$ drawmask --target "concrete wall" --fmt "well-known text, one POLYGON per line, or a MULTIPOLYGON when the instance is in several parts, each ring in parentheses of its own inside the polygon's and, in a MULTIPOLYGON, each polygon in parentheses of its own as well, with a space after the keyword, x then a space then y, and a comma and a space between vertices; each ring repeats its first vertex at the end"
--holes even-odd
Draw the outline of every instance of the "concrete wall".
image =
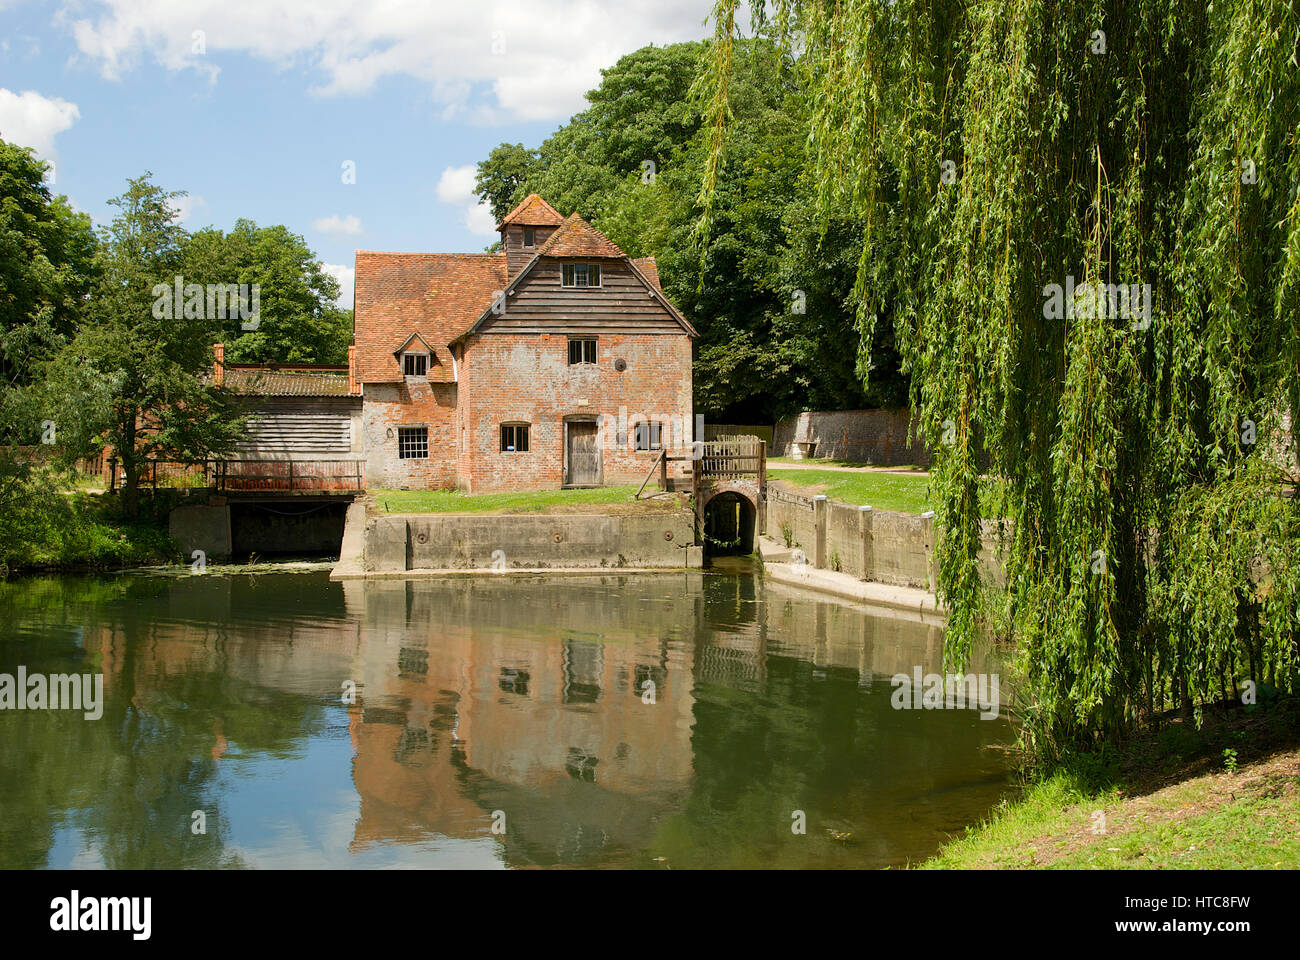
POLYGON ((680 568, 702 565, 702 549, 694 545, 694 517, 689 511, 637 516, 579 515, 412 515, 371 518, 366 521, 363 569, 369 572, 399 572, 407 570, 659 567, 680 568))
POLYGON ((230 505, 231 551, 237 558, 246 554, 316 554, 339 555, 344 533, 344 519, 348 504, 344 502, 303 504, 287 501, 270 503, 234 503, 230 505))
POLYGON ((930 453, 921 442, 907 443, 910 410, 904 409, 877 409, 873 410, 806 412, 781 420, 775 425, 771 450, 773 456, 847 459, 880 465, 911 465, 930 466, 930 453))
MULTIPOLYGON (((802 550, 808 564, 818 568, 836 570, 866 581, 934 590, 936 529, 933 517, 881 510, 796 494, 780 484, 769 484, 766 536, 784 544, 782 524, 787 523, 793 535, 793 545, 802 550)), ((986 521, 982 534, 983 546, 977 559, 987 583, 1005 585, 1005 571, 1000 559, 996 527, 986 521)))
POLYGON ((797 494, 769 482, 767 506, 767 524, 766 535, 784 543, 783 526, 787 526, 792 536, 791 546, 801 549, 811 559, 816 540, 813 498, 797 494))
POLYGON ((194 550, 203 550, 208 560, 227 560, 231 554, 231 528, 229 508, 225 506, 188 505, 175 508, 169 515, 169 534, 178 544, 187 562, 191 559, 194 550))

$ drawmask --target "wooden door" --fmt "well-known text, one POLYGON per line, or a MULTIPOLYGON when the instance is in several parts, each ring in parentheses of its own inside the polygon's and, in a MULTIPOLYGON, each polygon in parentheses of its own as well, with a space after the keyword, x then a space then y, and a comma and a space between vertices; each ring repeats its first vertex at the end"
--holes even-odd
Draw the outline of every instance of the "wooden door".
POLYGON ((598 486, 601 482, 601 452, 597 443, 597 423, 588 421, 572 421, 567 424, 567 475, 565 479, 565 486, 598 486))

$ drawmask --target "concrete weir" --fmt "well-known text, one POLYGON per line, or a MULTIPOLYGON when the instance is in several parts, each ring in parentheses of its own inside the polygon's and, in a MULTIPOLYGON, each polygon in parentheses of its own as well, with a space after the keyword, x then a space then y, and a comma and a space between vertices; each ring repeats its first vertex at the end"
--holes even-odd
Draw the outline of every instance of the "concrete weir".
POLYGON ((348 512, 343 549, 332 579, 407 577, 471 571, 498 572, 595 572, 604 570, 675 569, 703 567, 703 548, 694 544, 694 516, 688 511, 635 515, 597 515, 575 514, 510 515, 418 514, 367 517, 362 504, 354 504, 348 512))

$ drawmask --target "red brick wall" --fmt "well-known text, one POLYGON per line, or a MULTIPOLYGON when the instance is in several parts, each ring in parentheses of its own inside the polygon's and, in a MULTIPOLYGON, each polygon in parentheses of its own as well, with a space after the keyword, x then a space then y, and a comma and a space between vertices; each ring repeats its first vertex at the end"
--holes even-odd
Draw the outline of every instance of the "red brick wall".
MULTIPOLYGON (((685 437, 665 437, 665 441, 690 443, 692 414, 691 345, 688 335, 597 335, 597 364, 569 366, 567 335, 486 333, 469 339, 460 366, 460 418, 464 445, 460 485, 472 492, 558 488, 564 481, 563 419, 570 414, 607 417, 601 445, 605 484, 642 481, 658 453, 634 452, 632 422, 637 415, 680 423, 685 437), (530 423, 530 450, 526 453, 501 453, 499 424, 509 421, 530 423), (624 444, 616 443, 620 412, 624 418, 624 444), (627 361, 626 371, 617 371, 613 365, 619 357, 627 361)), ((682 465, 675 465, 673 475, 681 474, 682 465)))
POLYGON ((457 482, 455 421, 457 388, 455 384, 406 382, 395 384, 364 384, 362 423, 367 461, 366 475, 368 487, 428 489, 453 488, 457 482), (398 459, 398 426, 428 425, 429 431, 429 459, 398 459))

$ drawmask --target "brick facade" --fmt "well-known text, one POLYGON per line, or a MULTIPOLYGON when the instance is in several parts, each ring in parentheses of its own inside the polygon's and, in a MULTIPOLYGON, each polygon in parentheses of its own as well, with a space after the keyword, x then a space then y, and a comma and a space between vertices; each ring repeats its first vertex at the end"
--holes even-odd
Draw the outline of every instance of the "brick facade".
MULTIPOLYGON (((564 219, 540 198, 532 195, 499 226, 508 254, 484 255, 357 253, 355 347, 363 398, 362 425, 368 486, 482 492, 558 488, 574 478, 566 476, 566 423, 596 423, 600 484, 640 483, 660 453, 634 450, 638 419, 662 423, 661 445, 680 448, 693 440, 691 359, 694 330, 663 296, 653 258, 634 261, 578 216, 564 219), (398 431, 402 426, 428 428, 428 458, 400 459, 398 431), (563 285, 561 267, 567 263, 600 264, 601 282, 588 288, 563 285), (528 424, 528 451, 503 452, 500 427, 505 423, 528 424), (409 376, 401 357, 413 341, 430 354, 426 376, 409 376), (570 338, 595 339, 596 361, 570 363, 570 338), (520 245, 523 227, 534 229, 534 253, 520 245)), ((676 463, 671 475, 680 476, 685 467, 676 463)))

